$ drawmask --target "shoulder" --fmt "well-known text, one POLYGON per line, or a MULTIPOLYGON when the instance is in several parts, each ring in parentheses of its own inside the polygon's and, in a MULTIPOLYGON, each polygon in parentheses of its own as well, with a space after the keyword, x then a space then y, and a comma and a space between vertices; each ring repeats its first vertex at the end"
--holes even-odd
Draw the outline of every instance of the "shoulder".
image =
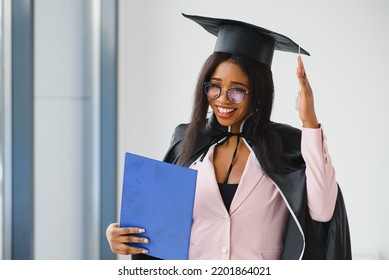
POLYGON ((188 123, 182 123, 175 127, 172 137, 171 144, 173 144, 175 142, 183 141, 181 140, 183 139, 187 129, 189 125, 188 123))
POLYGON ((272 129, 276 131, 280 134, 281 137, 292 137, 301 138, 301 129, 296 128, 290 125, 281 123, 271 122, 270 127, 272 129))
POLYGON ((227 132, 227 127, 224 127, 219 124, 215 116, 211 114, 210 118, 204 119, 204 124, 199 126, 198 128, 192 128, 199 123, 183 123, 178 125, 175 129, 171 140, 171 144, 169 149, 165 157, 165 161, 173 163, 177 163, 182 152, 182 147, 184 138, 187 137, 189 142, 189 138, 193 149, 189 163, 193 162, 195 159, 203 153, 216 138, 226 132, 227 132), (199 130, 197 135, 192 131, 199 130), (193 134, 187 135, 188 132, 193 134))
POLYGON ((184 124, 179 124, 174 130, 171 140, 170 146, 167 152, 164 157, 163 161, 176 164, 178 161, 181 154, 181 147, 182 141, 184 137, 189 124, 188 124, 182 123, 184 124))
POLYGON ((272 122, 269 128, 279 135, 281 139, 282 145, 284 150, 288 151, 289 150, 300 150, 301 148, 301 137, 302 133, 300 129, 294 127, 287 124, 278 123, 272 122))
POLYGON ((288 172, 297 170, 304 167, 305 163, 301 153, 301 141, 302 131, 299 129, 292 126, 286 124, 276 123, 271 123, 270 129, 279 136, 281 142, 282 148, 282 152, 284 160, 285 170, 288 172))

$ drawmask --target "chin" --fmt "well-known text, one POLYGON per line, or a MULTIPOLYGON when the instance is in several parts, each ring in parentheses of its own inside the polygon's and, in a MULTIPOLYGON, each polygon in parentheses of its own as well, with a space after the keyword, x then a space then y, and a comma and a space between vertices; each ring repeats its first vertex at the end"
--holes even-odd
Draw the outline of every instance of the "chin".
POLYGON ((223 119, 225 118, 221 118, 217 116, 216 115, 219 124, 223 126, 230 127, 228 126, 232 126, 236 123, 234 121, 223 119))

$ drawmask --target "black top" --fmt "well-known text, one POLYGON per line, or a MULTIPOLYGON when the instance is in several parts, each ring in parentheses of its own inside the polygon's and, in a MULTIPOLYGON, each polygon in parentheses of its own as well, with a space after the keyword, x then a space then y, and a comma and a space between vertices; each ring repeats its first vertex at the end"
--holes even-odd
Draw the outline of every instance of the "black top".
POLYGON ((228 211, 229 213, 230 206, 232 202, 234 196, 237 190, 238 186, 238 184, 226 184, 218 183, 219 188, 220 192, 221 195, 226 208, 228 211))

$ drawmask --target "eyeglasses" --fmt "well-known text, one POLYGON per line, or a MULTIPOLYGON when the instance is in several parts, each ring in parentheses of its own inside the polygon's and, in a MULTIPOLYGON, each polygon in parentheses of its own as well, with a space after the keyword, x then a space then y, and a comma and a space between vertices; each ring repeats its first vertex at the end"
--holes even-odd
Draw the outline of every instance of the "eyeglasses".
MULTIPOLYGON (((249 92, 239 88, 229 88, 227 89, 226 90, 227 94, 227 98, 230 102, 234 104, 238 104, 242 102, 246 94, 249 92)), ((216 84, 209 82, 205 82, 204 85, 204 89, 207 96, 211 99, 216 99, 220 97, 222 92, 222 87, 216 84)))

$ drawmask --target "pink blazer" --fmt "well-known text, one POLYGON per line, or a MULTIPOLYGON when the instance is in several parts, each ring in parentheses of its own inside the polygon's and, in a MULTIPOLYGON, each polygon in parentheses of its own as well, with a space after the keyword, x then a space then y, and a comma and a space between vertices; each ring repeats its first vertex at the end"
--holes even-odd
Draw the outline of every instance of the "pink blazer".
MULTIPOLYGON (((216 181, 213 164, 213 157, 215 146, 212 146, 202 162, 198 160, 190 167, 198 171, 197 186, 196 191, 189 254, 189 259, 279 259, 283 246, 282 241, 287 218, 289 213, 297 220, 276 184, 269 179, 263 172, 253 152, 249 156, 238 188, 230 207, 230 213, 226 210, 216 181)), ((312 218, 321 221, 328 221, 332 216, 337 194, 337 188, 334 170, 329 156, 321 129, 303 129, 302 140, 302 151, 307 167, 306 171, 307 181, 308 207, 312 218)), ((245 142, 250 151, 250 146, 245 142)))

